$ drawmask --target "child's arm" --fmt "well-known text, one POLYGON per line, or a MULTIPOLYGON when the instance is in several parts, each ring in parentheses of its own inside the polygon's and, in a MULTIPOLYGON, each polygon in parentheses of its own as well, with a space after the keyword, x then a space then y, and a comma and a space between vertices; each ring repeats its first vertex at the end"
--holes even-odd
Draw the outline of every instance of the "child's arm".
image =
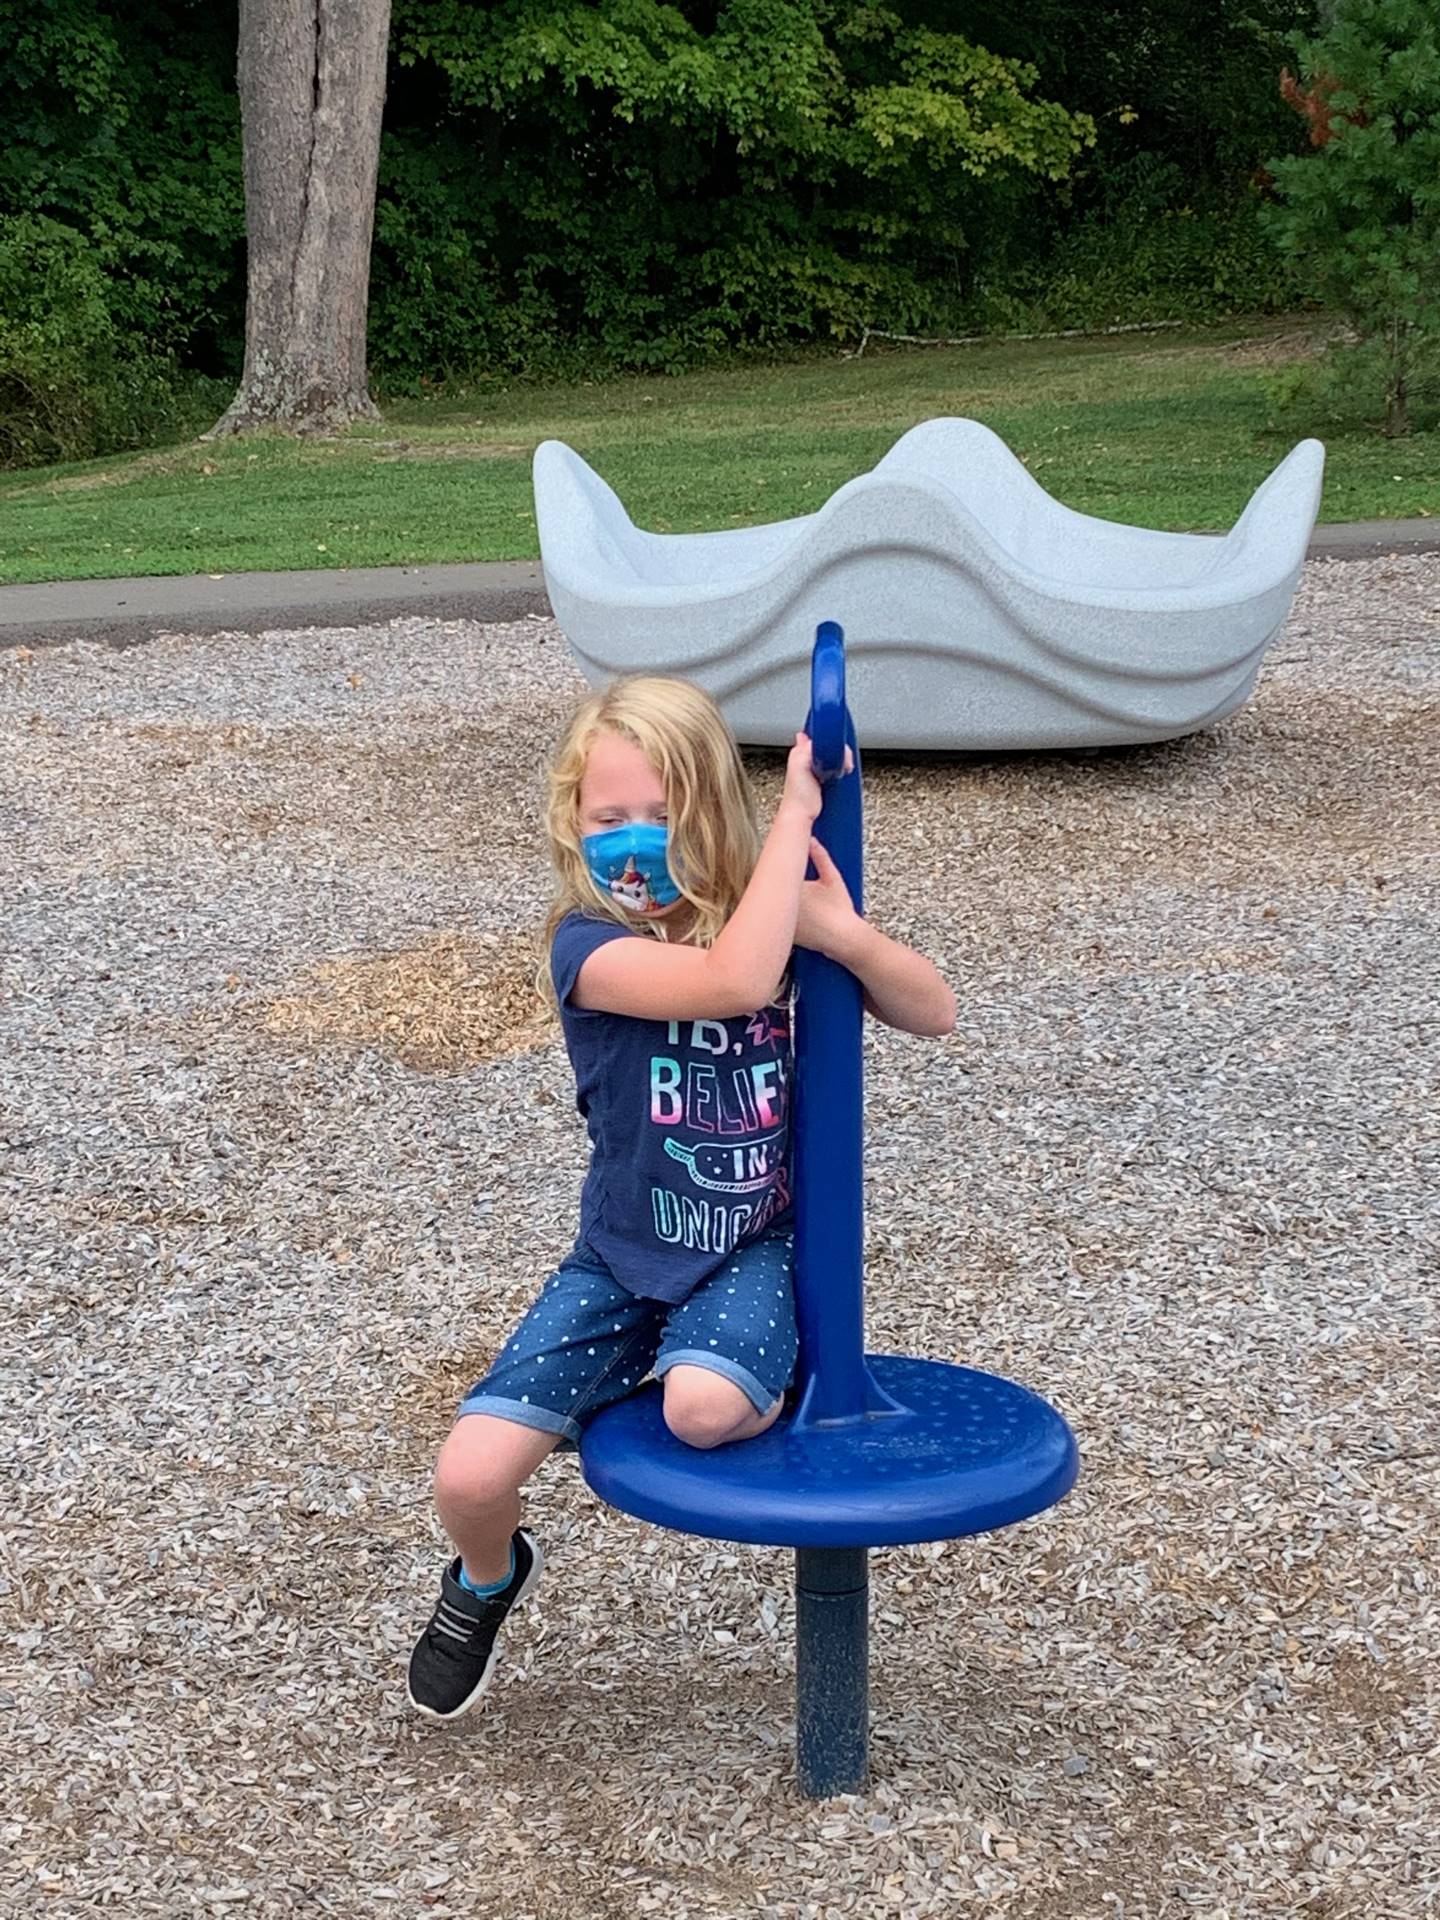
POLYGON ((641 937, 614 939, 597 948, 582 964, 571 997, 579 1007, 654 1019, 718 1019, 751 1012, 768 1004, 776 993, 792 949, 813 824, 820 810, 821 794, 811 766, 812 746, 802 731, 790 753, 781 802, 750 881, 734 913, 710 949, 696 948, 641 937))
POLYGON ((955 995, 929 960, 881 933, 855 911, 842 875, 819 840, 812 842, 810 850, 819 878, 805 886, 796 933, 797 943, 820 951, 844 966, 861 981, 866 1009, 890 1026, 911 1033, 937 1037, 955 1029, 957 1010, 955 995))

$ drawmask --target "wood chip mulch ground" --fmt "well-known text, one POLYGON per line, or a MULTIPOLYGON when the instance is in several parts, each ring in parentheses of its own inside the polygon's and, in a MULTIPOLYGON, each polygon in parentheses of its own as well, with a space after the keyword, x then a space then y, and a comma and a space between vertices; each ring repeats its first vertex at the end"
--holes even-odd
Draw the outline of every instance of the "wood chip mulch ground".
MULTIPOLYGON (((584 1142, 563 1055, 527 989, 546 881, 538 818, 542 763, 580 683, 554 625, 402 621, 361 629, 171 636, 123 653, 83 643, 0 657, 4 938, 0 951, 0 1381, 5 1492, 0 1541, 0 1908, 6 1915, 436 1915, 462 1920, 810 1920, 993 1913, 1028 1920, 1423 1920, 1440 1904, 1436 1394, 1440 1325, 1440 559, 1313 563, 1249 708, 1190 741, 1098 755, 867 762, 871 913, 938 960, 961 996, 960 1029, 943 1042, 869 1036, 868 1276, 871 1344, 994 1367, 1046 1392, 1074 1424, 1086 1465, 1064 1505, 1003 1535, 875 1557, 873 1791, 812 1806, 793 1787, 789 1557, 658 1533, 598 1506, 567 1456, 541 1470, 528 1509, 550 1557, 536 1604, 515 1623, 487 1711, 453 1731, 416 1723, 403 1704, 403 1666, 443 1560, 428 1474, 458 1399, 573 1234, 584 1142)), ((753 756, 769 805, 780 760, 753 756)))

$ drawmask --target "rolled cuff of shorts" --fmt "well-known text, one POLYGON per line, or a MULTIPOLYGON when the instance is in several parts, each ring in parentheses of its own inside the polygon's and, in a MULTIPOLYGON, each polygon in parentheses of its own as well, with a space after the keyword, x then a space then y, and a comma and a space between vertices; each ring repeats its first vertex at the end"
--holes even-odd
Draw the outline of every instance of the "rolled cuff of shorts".
POLYGON ((702 1350, 667 1351, 655 1364, 654 1376, 660 1378, 673 1367, 680 1364, 697 1366, 715 1372, 740 1387, 758 1413, 767 1413, 783 1390, 771 1391, 750 1371, 728 1357, 702 1350))
POLYGON ((482 1394, 472 1394, 461 1403, 456 1418, 478 1413, 491 1415, 575 1442, 579 1440, 581 1428, 575 1420, 548 1407, 504 1397, 482 1394))

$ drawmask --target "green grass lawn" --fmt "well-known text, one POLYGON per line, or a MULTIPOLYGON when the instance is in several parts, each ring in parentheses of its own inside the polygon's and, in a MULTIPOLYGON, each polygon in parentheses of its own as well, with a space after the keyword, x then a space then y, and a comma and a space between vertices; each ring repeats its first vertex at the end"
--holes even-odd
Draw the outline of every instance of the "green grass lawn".
POLYGON ((684 376, 503 389, 387 405, 383 420, 326 442, 270 437, 183 446, 0 475, 0 582, 535 557, 529 456, 545 437, 567 440, 614 486, 639 525, 668 532, 747 524, 813 510, 841 483, 869 466, 911 425, 935 415, 971 415, 997 430, 1054 496, 1084 513, 1166 529, 1219 530, 1231 525, 1253 488, 1297 439, 1313 433, 1328 443, 1322 522, 1440 513, 1440 431, 1389 442, 1374 430, 1358 397, 1351 417, 1319 418, 1301 406, 1277 414, 1269 387, 1279 370, 1316 348, 1326 326, 1289 320, 1106 338, 870 353, 858 361, 829 354, 684 376))

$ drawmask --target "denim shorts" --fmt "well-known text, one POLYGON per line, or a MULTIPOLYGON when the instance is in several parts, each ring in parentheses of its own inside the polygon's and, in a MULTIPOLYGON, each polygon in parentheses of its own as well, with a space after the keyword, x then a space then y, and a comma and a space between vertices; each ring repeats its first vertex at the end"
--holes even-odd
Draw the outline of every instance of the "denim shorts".
POLYGON ((573 1446, 590 1416, 632 1392, 651 1374, 658 1378, 678 1364, 700 1366, 737 1384, 758 1412, 767 1412, 791 1382, 798 1351, 792 1279, 793 1230, 788 1227, 765 1233, 735 1249, 685 1301, 675 1305, 638 1297, 624 1288, 597 1254, 581 1241, 550 1278, 485 1375, 466 1394, 456 1417, 482 1412, 558 1435, 573 1446))

